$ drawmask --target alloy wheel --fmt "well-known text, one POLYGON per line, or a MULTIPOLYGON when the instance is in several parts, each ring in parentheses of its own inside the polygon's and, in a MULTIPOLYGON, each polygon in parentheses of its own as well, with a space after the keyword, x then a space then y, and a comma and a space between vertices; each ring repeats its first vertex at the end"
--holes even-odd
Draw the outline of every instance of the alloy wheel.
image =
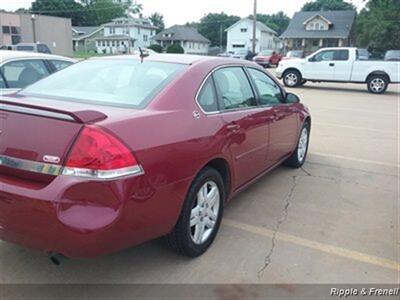
POLYGON ((379 78, 374 78, 370 83, 370 87, 374 92, 378 93, 382 92, 382 91, 385 87, 385 83, 383 79, 379 78))
POLYGON ((288 73, 285 77, 286 84, 289 86, 295 86, 297 84, 298 80, 298 76, 296 74, 292 73, 288 73))
POLYGON ((190 222, 190 233, 192 241, 196 244, 201 244, 205 242, 211 235, 216 225, 218 217, 220 206, 220 192, 217 184, 213 181, 207 181, 199 190, 197 194, 196 200, 193 207, 191 211, 190 222))
POLYGON ((303 162, 304 159, 306 155, 308 144, 308 131, 306 127, 304 127, 301 133, 298 145, 297 153, 299 162, 303 162))

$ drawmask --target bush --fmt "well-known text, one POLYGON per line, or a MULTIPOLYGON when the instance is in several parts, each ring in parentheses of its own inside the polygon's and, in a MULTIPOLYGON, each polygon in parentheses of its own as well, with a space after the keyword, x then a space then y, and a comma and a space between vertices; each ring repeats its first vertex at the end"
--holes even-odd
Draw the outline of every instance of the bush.
POLYGON ((150 49, 158 53, 162 53, 163 50, 161 46, 157 44, 152 44, 154 45, 151 45, 147 48, 150 49))
POLYGON ((177 44, 173 44, 168 47, 166 52, 168 53, 172 53, 183 54, 184 52, 184 50, 181 45, 177 44))

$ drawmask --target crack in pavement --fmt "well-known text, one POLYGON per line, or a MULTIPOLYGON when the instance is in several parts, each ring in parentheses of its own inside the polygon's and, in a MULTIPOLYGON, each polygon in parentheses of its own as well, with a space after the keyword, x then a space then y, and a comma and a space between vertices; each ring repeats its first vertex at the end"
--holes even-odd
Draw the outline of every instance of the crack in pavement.
POLYGON ((298 175, 294 175, 293 177, 292 175, 292 185, 290 190, 285 199, 285 203, 282 216, 281 217, 276 224, 273 233, 271 244, 272 244, 270 250, 266 256, 264 260, 264 264, 262 268, 258 271, 258 278, 260 278, 263 274, 266 268, 270 265, 272 261, 272 257, 276 244, 276 236, 282 223, 287 219, 288 214, 288 210, 291 204, 291 200, 293 196, 297 183, 297 179, 298 175))

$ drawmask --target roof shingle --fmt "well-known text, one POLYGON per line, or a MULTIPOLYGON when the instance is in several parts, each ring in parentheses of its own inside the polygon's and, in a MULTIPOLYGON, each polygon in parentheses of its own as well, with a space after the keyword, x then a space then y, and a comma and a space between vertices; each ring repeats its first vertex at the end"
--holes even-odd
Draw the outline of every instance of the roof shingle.
POLYGON ((195 29, 194 28, 182 25, 175 25, 159 33, 152 38, 153 40, 160 41, 186 41, 197 42, 210 43, 210 41, 202 35, 195 29), (167 34, 169 35, 172 34, 172 36, 164 36, 167 34))

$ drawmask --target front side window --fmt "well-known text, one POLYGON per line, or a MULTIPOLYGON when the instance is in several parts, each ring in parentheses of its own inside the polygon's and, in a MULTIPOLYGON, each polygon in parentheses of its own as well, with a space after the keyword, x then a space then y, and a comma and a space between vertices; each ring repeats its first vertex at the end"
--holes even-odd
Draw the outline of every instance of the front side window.
POLYGON ((252 107, 257 105, 253 91, 246 75, 241 67, 228 67, 215 71, 214 76, 215 82, 222 99, 223 104, 225 109, 236 109, 252 107))
POLYGON ((5 83, 2 75, 0 73, 0 89, 5 89, 6 88, 6 84, 5 83))
POLYGON ((334 59, 334 55, 335 51, 331 50, 326 50, 328 51, 322 51, 318 53, 314 56, 314 61, 318 62, 323 61, 332 61, 334 59))
POLYGON ((21 94, 39 96, 56 99, 63 101, 104 105, 135 108, 139 109, 145 107, 154 97, 161 90, 178 74, 184 70, 185 65, 180 64, 146 61, 141 64, 140 60, 126 59, 94 59, 75 64, 62 70, 22 91, 21 94))
POLYGON ((260 105, 276 105, 281 103, 283 99, 282 95, 281 90, 277 84, 268 76, 264 73, 258 70, 250 68, 249 72, 254 82, 259 93, 260 101, 260 105))
POLYGON ((218 111, 218 103, 215 91, 212 77, 209 77, 203 86, 199 94, 198 98, 198 102, 199 104, 205 112, 209 112, 218 111))
POLYGON ((49 73, 43 61, 41 60, 24 60, 20 61, 15 61, 7 63, 3 66, 2 66, 1 70, 10 88, 23 88, 49 75, 49 73))

